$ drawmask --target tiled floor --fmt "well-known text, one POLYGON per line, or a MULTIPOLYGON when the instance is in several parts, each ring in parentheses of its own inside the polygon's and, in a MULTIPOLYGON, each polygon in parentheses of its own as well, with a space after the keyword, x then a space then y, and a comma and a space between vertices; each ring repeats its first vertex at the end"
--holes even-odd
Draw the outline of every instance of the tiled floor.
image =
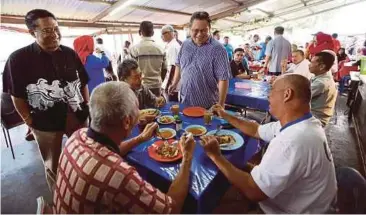
MULTIPOLYGON (((26 128, 24 125, 13 129, 10 131, 14 146, 16 159, 13 161, 10 149, 5 147, 4 136, 1 134, 1 193, 1 213, 35 213, 37 205, 36 200, 37 196, 44 196, 46 200, 51 201, 51 197, 45 179, 43 167, 39 152, 35 142, 28 142, 23 139, 26 132, 26 128)), ((330 124, 326 129, 329 142, 334 158, 336 166, 350 166, 359 170, 361 167, 358 151, 354 136, 354 129, 348 125, 347 116, 343 116, 346 109, 344 97, 340 97, 337 102, 336 114, 333 118, 330 124)))

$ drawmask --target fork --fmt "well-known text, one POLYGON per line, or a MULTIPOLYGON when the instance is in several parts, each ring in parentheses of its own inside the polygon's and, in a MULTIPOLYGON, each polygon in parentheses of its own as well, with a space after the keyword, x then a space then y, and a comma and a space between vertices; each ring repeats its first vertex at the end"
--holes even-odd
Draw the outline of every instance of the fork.
POLYGON ((221 131, 222 127, 221 125, 217 125, 217 129, 215 133, 214 132, 214 136, 215 136, 221 131))

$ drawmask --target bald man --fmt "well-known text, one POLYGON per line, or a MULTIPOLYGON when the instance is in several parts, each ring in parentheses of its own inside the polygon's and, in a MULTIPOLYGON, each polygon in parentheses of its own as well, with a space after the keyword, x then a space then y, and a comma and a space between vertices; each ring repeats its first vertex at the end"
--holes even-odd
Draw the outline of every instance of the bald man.
MULTIPOLYGON (((278 77, 274 83, 269 97, 270 107, 270 113, 280 121, 261 125, 255 123, 241 120, 229 114, 219 105, 214 105, 214 112, 247 135, 269 142, 268 148, 262 159, 261 163, 257 166, 247 165, 248 173, 237 168, 228 161, 221 153, 218 141, 212 136, 203 137, 202 144, 207 155, 218 167, 240 194, 244 197, 242 204, 246 201, 259 202, 260 209, 266 213, 324 213, 328 211, 337 191, 335 172, 332 156, 328 147, 326 136, 320 122, 311 115, 309 105, 311 97, 310 83, 308 79, 298 74, 289 74, 278 77)), ((225 212, 229 213, 233 211, 216 211, 221 213, 225 212)))

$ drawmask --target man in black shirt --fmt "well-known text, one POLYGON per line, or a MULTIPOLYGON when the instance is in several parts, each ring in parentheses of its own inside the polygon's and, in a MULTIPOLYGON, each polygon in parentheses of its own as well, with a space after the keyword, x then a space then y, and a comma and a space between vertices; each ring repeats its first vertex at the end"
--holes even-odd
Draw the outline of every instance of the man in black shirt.
POLYGON ((58 162, 61 150, 62 138, 65 133, 68 137, 76 130, 84 126, 87 118, 89 114, 87 104, 89 100, 87 84, 88 80, 88 76, 77 54, 71 49, 60 44, 61 35, 58 26, 57 20, 53 14, 45 10, 40 9, 36 9, 27 13, 25 17, 25 21, 30 33, 37 40, 32 44, 24 47, 12 53, 7 61, 4 69, 4 73, 8 78, 3 80, 10 82, 4 84, 11 95, 15 107, 26 124, 31 128, 39 147, 45 166, 47 182, 52 193, 53 190, 58 162))
POLYGON ((244 50, 241 48, 237 48, 234 52, 234 59, 230 61, 232 76, 236 78, 247 79, 249 79, 253 77, 253 76, 249 74, 251 72, 245 67, 244 67, 242 63, 244 55, 244 50))

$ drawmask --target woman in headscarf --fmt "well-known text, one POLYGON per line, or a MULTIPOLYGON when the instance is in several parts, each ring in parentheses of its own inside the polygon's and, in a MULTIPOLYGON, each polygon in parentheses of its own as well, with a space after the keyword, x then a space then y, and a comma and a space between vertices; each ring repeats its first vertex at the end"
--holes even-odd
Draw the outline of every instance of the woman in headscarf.
POLYGON ((101 53, 101 59, 93 55, 94 49, 94 39, 90 36, 85 35, 79 37, 75 39, 73 44, 74 48, 81 60, 88 74, 89 78, 88 87, 90 95, 94 88, 105 81, 103 69, 109 66, 109 60, 106 56, 104 52, 99 49, 94 50, 97 53, 101 53))
POLYGON ((334 52, 337 50, 334 50, 334 45, 333 40, 331 35, 320 32, 319 32, 315 35, 314 40, 315 38, 314 44, 313 46, 309 46, 310 59, 316 54, 325 50, 330 50, 334 52))

